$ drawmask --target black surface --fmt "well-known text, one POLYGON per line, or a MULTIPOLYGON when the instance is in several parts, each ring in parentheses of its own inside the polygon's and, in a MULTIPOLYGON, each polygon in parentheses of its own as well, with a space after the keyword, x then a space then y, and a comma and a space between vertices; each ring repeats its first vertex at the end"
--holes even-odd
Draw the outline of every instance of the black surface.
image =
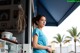
POLYGON ((13 0, 13 3, 16 4, 20 4, 21 0, 13 0))
POLYGON ((0 0, 0 5, 10 5, 12 0, 0 0))
POLYGON ((10 19, 10 9, 6 9, 4 10, 0 10, 0 21, 9 21, 10 19))
POLYGON ((6 30, 0 30, 0 40, 2 36, 1 33, 5 31, 6 30))
POLYGON ((29 8, 29 0, 26 0, 26 23, 27 25, 25 31, 25 43, 28 44, 28 19, 30 18, 28 16, 29 12, 28 14, 29 8))

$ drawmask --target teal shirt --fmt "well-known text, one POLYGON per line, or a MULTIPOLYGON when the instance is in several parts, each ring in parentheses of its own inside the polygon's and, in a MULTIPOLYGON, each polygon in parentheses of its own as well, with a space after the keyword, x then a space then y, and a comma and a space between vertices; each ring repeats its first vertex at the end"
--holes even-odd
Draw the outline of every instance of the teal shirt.
MULTIPOLYGON (((48 45, 47 44, 47 39, 45 35, 43 34, 42 30, 41 30, 37 28, 36 27, 33 31, 33 36, 37 34, 38 36, 38 44, 44 46, 48 45)), ((33 48, 33 53, 48 53, 46 52, 48 51, 44 50, 33 48)))

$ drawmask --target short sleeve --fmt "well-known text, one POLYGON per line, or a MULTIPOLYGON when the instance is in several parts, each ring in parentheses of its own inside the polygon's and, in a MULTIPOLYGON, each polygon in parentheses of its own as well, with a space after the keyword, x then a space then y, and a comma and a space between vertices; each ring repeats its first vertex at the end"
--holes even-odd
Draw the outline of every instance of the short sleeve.
POLYGON ((37 28, 33 30, 33 36, 36 35, 40 36, 39 35, 39 30, 37 28))

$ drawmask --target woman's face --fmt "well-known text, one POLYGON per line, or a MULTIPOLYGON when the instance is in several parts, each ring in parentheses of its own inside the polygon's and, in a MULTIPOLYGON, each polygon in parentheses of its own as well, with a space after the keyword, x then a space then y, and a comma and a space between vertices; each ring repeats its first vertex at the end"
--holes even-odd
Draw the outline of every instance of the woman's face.
POLYGON ((46 25, 46 19, 43 15, 37 23, 38 23, 38 26, 43 27, 46 25))

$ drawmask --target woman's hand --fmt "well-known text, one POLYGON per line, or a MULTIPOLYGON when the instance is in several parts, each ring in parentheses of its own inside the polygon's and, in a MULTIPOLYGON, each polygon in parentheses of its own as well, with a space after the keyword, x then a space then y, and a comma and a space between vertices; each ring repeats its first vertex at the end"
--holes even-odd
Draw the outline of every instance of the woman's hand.
POLYGON ((50 53, 52 53, 52 49, 49 47, 47 47, 47 51, 50 53))

